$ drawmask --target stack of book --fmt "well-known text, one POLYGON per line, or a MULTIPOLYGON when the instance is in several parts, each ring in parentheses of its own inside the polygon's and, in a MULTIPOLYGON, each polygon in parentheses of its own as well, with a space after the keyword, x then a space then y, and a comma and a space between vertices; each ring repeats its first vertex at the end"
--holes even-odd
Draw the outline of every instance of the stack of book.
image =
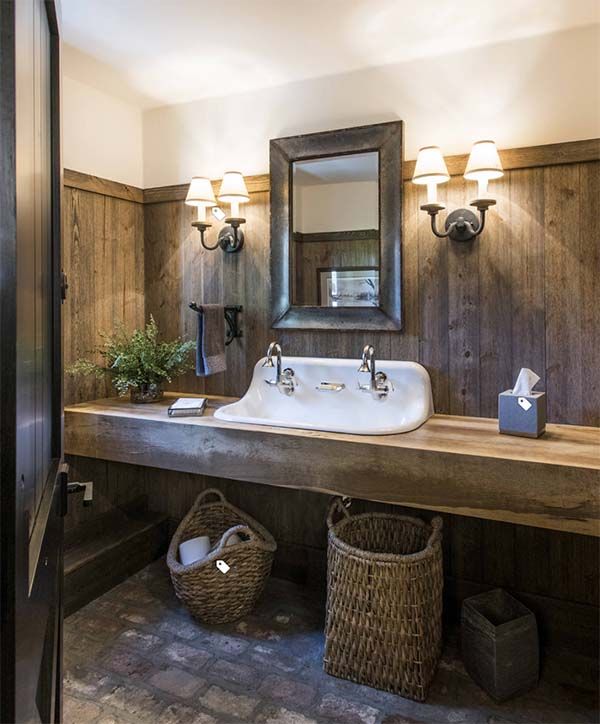
POLYGON ((203 415, 207 402, 206 398, 196 397, 198 398, 179 398, 170 405, 168 409, 168 415, 172 417, 175 416, 199 416, 203 415))

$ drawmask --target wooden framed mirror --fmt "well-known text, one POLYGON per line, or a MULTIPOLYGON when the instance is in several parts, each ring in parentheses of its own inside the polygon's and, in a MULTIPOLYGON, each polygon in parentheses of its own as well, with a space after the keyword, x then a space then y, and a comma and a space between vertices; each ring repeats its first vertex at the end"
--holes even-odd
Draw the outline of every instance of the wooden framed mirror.
POLYGON ((273 328, 362 330, 401 330, 401 263, 403 122, 392 122, 276 139, 270 141, 271 265, 273 328))

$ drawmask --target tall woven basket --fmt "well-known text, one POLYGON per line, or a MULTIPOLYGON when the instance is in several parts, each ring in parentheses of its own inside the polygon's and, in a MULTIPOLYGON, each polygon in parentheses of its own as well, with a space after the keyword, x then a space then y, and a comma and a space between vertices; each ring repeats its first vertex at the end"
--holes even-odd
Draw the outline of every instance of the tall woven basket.
POLYGON ((273 556, 277 546, 271 534, 255 520, 228 502, 219 490, 207 489, 198 496, 194 504, 179 526, 172 539, 167 556, 167 563, 177 596, 196 618, 207 623, 225 623, 239 619, 252 610, 263 590, 271 570, 273 556), (195 537, 205 535, 210 538, 211 545, 216 546, 206 557, 190 565, 180 563, 178 553, 180 543, 195 537), (249 540, 227 546, 228 539, 237 532, 249 540), (215 564, 220 559, 224 560, 231 569, 224 575, 215 564), (210 503, 204 501, 210 496, 216 496, 217 501, 210 503))
POLYGON ((330 508, 328 519, 328 578, 324 670, 332 675, 391 692, 423 702, 435 673, 441 652, 443 575, 441 539, 442 519, 436 516, 429 525, 419 519, 392 514, 370 513, 351 516, 337 498, 330 508), (334 516, 341 513, 341 519, 334 523, 334 516))

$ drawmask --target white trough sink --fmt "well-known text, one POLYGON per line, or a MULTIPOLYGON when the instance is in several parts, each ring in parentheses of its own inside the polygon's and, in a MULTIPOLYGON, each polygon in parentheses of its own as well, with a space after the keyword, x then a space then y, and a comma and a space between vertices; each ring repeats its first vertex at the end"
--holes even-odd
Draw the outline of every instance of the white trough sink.
POLYGON ((276 378, 276 369, 262 366, 266 358, 261 359, 255 366, 250 386, 243 399, 215 410, 215 417, 221 420, 253 424, 366 435, 379 435, 401 433, 416 429, 434 413, 430 378, 424 367, 417 363, 396 361, 377 361, 377 371, 386 373, 389 392, 381 397, 368 391, 359 389, 359 385, 370 385, 370 373, 358 372, 360 362, 355 359, 330 359, 283 356, 283 368, 293 368, 296 386, 291 394, 283 394, 279 387, 266 383, 276 378), (323 389, 323 383, 330 383, 330 387, 323 389))

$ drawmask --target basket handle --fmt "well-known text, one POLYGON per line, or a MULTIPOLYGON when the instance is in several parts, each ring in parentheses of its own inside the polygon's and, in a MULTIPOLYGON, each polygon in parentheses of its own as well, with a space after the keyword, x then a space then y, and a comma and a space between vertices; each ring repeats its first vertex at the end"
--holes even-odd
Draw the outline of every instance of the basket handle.
POLYGON ((227 542, 234 534, 243 533, 248 536, 251 541, 256 541, 257 537, 253 530, 248 525, 237 525, 228 529, 222 536, 219 542, 215 547, 212 552, 215 553, 226 547, 227 542))
POLYGON ((343 517, 349 518, 351 517, 341 497, 336 497, 333 501, 330 507, 327 519, 327 525, 330 530, 335 524, 333 518, 336 512, 339 512, 343 514, 343 517))
POLYGON ((204 499, 210 495, 216 495, 222 503, 228 503, 224 495, 220 490, 213 488, 208 488, 202 492, 198 495, 196 500, 196 504, 200 504, 204 499))
POLYGON ((430 522, 432 530, 427 542, 427 547, 433 546, 441 537, 443 525, 443 519, 439 516, 435 516, 430 522))

